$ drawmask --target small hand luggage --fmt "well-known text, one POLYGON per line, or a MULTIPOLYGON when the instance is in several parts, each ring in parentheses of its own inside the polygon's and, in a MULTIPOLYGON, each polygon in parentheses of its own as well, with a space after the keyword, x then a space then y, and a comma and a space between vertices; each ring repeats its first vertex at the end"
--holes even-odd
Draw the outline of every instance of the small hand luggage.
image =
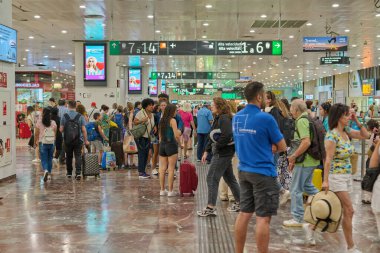
POLYGON ((100 177, 100 167, 98 163, 98 154, 94 153, 88 153, 86 148, 85 147, 85 152, 82 159, 83 167, 82 171, 83 175, 84 178, 88 176, 94 176, 95 178, 100 177))
POLYGON ((116 164, 118 167, 120 169, 124 163, 124 158, 123 143, 121 142, 115 142, 111 144, 111 152, 112 150, 115 154, 116 158, 116 164))
POLYGON ((315 169, 314 170, 312 180, 313 185, 319 190, 322 190, 322 181, 323 183, 322 176, 323 170, 318 168, 317 168, 315 169))
POLYGON ((180 166, 180 178, 179 191, 181 196, 184 196, 184 194, 189 194, 190 196, 194 196, 194 192, 196 191, 198 184, 198 178, 194 164, 193 164, 188 161, 184 161, 180 166))
POLYGON ((116 160, 115 153, 111 151, 105 151, 107 152, 103 152, 102 159, 102 164, 101 162, 102 169, 110 171, 111 169, 115 169, 116 167, 116 160))
POLYGON ((112 143, 118 142, 122 141, 122 129, 120 129, 116 127, 111 127, 109 130, 109 144, 112 145, 112 143))

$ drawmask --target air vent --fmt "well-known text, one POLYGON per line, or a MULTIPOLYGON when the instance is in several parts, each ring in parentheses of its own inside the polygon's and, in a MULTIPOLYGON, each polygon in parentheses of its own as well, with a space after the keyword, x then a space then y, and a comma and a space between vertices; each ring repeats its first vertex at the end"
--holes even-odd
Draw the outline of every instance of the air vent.
POLYGON ((45 67, 47 65, 43 64, 33 64, 36 66, 41 67, 45 67))
MULTIPOLYGON (((279 20, 255 20, 251 27, 252 28, 278 28, 279 24, 279 20)), ((281 23, 281 28, 299 28, 304 25, 307 21, 308 20, 282 20, 281 23)))
POLYGON ((242 38, 252 39, 256 36, 251 35, 243 35, 242 38))
POLYGON ((95 15, 85 15, 84 18, 89 19, 102 19, 105 17, 103 15, 99 15, 93 14, 95 15))

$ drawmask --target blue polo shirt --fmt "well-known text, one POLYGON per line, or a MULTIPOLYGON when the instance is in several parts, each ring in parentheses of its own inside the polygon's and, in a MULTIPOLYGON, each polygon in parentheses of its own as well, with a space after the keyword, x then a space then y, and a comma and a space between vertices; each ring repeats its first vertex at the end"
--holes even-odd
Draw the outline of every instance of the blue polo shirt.
POLYGON ((274 163, 272 148, 272 144, 275 144, 284 139, 273 116, 267 113, 261 112, 260 108, 256 105, 248 104, 245 109, 242 110, 235 115, 233 119, 233 132, 236 150, 239 160, 239 170, 241 171, 260 174, 267 176, 276 177, 277 175, 276 167, 274 163))
POLYGON ((211 128, 210 120, 211 121, 213 120, 213 116, 211 111, 205 107, 204 107, 200 109, 197 114, 197 133, 202 134, 207 134, 210 132, 211 128))

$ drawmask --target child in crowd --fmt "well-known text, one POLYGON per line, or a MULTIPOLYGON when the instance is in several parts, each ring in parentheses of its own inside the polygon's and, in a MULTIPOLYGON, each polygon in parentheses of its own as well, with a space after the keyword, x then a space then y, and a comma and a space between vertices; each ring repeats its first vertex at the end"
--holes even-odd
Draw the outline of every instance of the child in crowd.
POLYGON ((100 113, 96 112, 97 113, 94 113, 93 117, 95 121, 95 129, 98 134, 98 135, 95 140, 91 143, 95 150, 93 151, 95 152, 99 151, 98 163, 101 164, 101 161, 103 153, 103 142, 106 141, 108 142, 109 141, 105 134, 104 134, 103 130, 101 126, 102 119, 102 115, 100 113))

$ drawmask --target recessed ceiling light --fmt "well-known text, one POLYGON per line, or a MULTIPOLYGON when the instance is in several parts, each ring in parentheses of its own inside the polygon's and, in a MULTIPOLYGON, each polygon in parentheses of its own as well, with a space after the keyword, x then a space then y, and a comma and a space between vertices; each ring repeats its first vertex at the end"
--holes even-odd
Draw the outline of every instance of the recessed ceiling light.
POLYGON ((57 46, 53 45, 52 44, 51 48, 55 48, 57 46))
POLYGON ((34 18, 36 19, 40 19, 42 17, 39 15, 35 15, 34 18))
POLYGON ((292 39, 294 38, 294 35, 290 35, 289 38, 292 39))
POLYGON ((103 23, 102 26, 105 27, 107 25, 103 23))
POLYGON ((160 30, 156 30, 156 33, 160 33, 160 30))
POLYGON ((151 63, 148 62, 145 64, 149 65, 151 63))
POLYGON ((69 52, 68 55, 72 55, 72 52, 69 52))
POLYGON ((40 63, 40 65, 44 63, 40 62, 39 65, 40 63))
POLYGON ((267 15, 263 14, 259 17, 263 18, 267 18, 267 15))
POLYGON ((380 17, 380 13, 379 13, 374 16, 379 17, 380 17))
POLYGON ((207 5, 204 6, 209 9, 213 7, 211 4, 207 4, 207 5))
POLYGON ((34 39, 34 36, 29 36, 29 39, 34 39))
POLYGON ((361 61, 361 65, 362 64, 365 62, 361 61))
POLYGON ((380 51, 380 48, 379 48, 376 50, 380 51))
POLYGON ((259 60, 260 60, 264 59, 260 57, 259 60))
POLYGON ((203 26, 209 26, 209 23, 203 23, 203 26))
POLYGON ((284 59, 284 62, 288 62, 288 60, 286 59, 284 59))
POLYGON ((362 55, 358 54, 357 57, 360 57, 362 55))
POLYGON ((305 25, 307 26, 312 26, 312 22, 311 24, 310 22, 305 25))
POLYGON ((65 72, 68 72, 67 68, 66 70, 65 68, 65 72))
POLYGON ((141 60, 144 60, 146 58, 141 57, 141 60))
POLYGON ((375 37, 380 38, 380 34, 375 37))
POLYGON ((19 66, 24 67, 24 65, 21 65, 19 66))
POLYGON ((299 56, 296 54, 292 56, 296 57, 295 58, 299 56))
POLYGON ((72 67, 75 67, 75 64, 72 64, 72 67))
POLYGON ((55 66, 52 68, 56 69, 58 67, 55 66))
POLYGON ((62 34, 66 34, 68 32, 66 30, 62 30, 61 32, 62 34))
POLYGON ((58 61, 61 63, 64 61, 62 60, 58 61))
POLYGON ((333 4, 332 5, 333 8, 338 8, 340 5, 336 3, 335 3, 333 4))
POLYGON ((48 55, 45 55, 44 58, 48 58, 48 55))
POLYGON ((255 31, 256 30, 252 29, 251 28, 250 33, 255 33, 255 31))
POLYGON ((355 44, 353 44, 352 47, 354 47, 354 48, 358 46, 355 44))
POLYGON ((25 52, 29 52, 30 50, 29 49, 25 49, 25 52))
POLYGON ((84 9, 87 7, 84 5, 80 5, 79 8, 84 9))
POLYGON ((251 63, 255 65, 257 63, 255 62, 251 63))
POLYGON ((154 15, 148 15, 147 18, 152 19, 154 18, 154 15))
POLYGON ((349 33, 351 31, 348 29, 343 30, 347 33, 349 33))
POLYGON ((205 35, 203 35, 202 38, 205 39, 208 37, 205 35))
POLYGON ((23 58, 24 61, 26 61, 26 58, 23 58))

